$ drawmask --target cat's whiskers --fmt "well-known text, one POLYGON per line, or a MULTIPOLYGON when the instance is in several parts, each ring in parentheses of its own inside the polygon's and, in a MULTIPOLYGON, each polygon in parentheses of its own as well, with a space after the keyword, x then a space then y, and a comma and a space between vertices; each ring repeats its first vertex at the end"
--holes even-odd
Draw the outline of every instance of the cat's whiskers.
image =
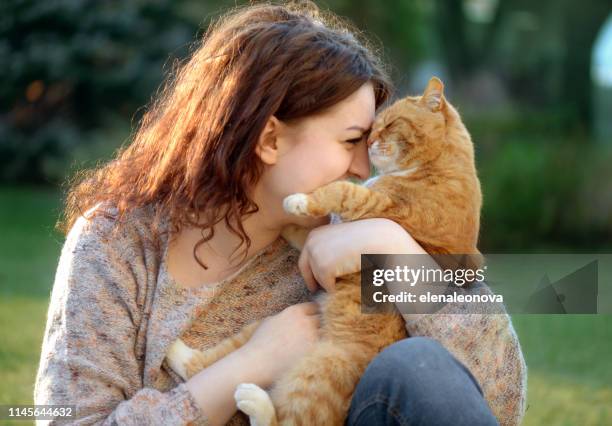
POLYGON ((400 177, 407 176, 415 172, 419 168, 418 164, 406 169, 395 169, 389 172, 379 172, 379 174, 369 179, 362 184, 366 187, 369 187, 381 177, 386 176, 398 176, 400 177))
POLYGON ((407 176, 414 173, 418 168, 418 165, 416 165, 406 169, 400 169, 385 173, 384 175, 401 176, 407 176))

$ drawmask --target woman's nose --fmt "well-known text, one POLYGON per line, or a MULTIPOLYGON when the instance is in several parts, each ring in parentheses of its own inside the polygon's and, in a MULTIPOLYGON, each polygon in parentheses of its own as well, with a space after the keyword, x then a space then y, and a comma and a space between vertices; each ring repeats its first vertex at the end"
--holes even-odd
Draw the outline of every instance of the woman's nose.
POLYGON ((349 173, 357 177, 358 179, 363 180, 367 179, 370 175, 370 165, 367 148, 366 144, 360 143, 362 144, 358 144, 353 160, 349 168, 349 173))

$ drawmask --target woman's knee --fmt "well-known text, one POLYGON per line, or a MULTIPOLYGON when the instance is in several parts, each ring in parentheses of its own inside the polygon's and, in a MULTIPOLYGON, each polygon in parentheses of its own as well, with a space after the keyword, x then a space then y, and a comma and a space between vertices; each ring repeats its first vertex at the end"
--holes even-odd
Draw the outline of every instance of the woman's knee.
POLYGON ((445 355, 443 346, 433 339, 425 337, 414 337, 401 340, 390 345, 378 354, 368 365, 359 382, 355 392, 355 400, 371 399, 375 394, 379 399, 383 397, 392 404, 396 401, 404 400, 408 394, 415 398, 421 399, 420 394, 427 393, 429 386, 422 386, 423 382, 431 383, 431 379, 427 377, 432 374, 446 374, 440 371, 439 363, 437 368, 431 368, 432 358, 444 359, 445 355))
POLYGON ((420 383, 426 376, 429 381, 446 381, 450 378, 457 375, 466 376, 482 396, 482 389, 472 373, 441 344, 433 338, 417 336, 401 340, 392 344, 379 353, 368 366, 366 373, 373 375, 379 380, 383 377, 398 381, 405 385, 415 381, 420 383))
POLYGON ((411 337, 392 344, 376 356, 368 366, 356 388, 354 398, 353 417, 357 412, 357 406, 365 407, 372 398, 383 400, 396 410, 414 421, 425 418, 436 418, 442 425, 447 420, 452 423, 458 416, 464 416, 467 424, 472 421, 476 424, 497 424, 483 396, 480 386, 469 370, 435 339, 424 337, 411 337))
POLYGON ((400 340, 388 346, 375 357, 373 361, 401 364, 410 364, 416 358, 421 357, 426 355, 431 356, 445 357, 449 352, 434 338, 417 336, 400 340))

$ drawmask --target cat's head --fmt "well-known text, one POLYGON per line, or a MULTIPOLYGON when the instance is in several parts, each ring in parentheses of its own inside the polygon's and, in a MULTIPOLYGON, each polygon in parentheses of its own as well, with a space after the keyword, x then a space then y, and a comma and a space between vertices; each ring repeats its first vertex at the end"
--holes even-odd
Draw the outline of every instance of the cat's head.
POLYGON ((400 99, 377 115, 374 121, 368 140, 368 147, 370 160, 380 174, 385 174, 407 170, 414 170, 422 164, 432 158, 441 150, 445 138, 449 115, 453 113, 452 106, 446 102, 443 92, 444 84, 437 78, 432 76, 425 90, 421 96, 410 96, 400 99))

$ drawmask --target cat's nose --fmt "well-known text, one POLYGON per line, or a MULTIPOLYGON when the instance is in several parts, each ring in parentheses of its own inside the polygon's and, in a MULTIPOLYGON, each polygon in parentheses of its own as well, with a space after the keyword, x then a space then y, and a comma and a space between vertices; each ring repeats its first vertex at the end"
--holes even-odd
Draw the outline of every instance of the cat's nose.
POLYGON ((368 148, 378 139, 379 134, 374 132, 370 132, 370 133, 368 136, 366 143, 368 148))

